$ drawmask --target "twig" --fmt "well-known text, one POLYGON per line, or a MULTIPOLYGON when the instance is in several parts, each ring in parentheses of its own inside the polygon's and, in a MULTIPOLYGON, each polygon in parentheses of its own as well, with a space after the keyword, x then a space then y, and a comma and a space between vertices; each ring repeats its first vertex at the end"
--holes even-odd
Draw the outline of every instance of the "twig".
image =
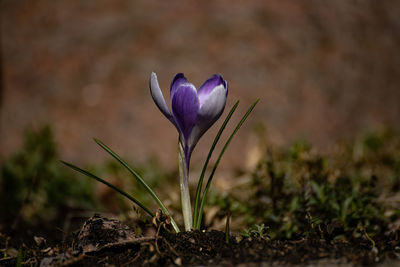
POLYGON ((139 237, 132 240, 119 242, 111 243, 105 245, 99 248, 98 248, 91 250, 85 252, 85 254, 90 254, 100 252, 100 251, 112 248, 117 247, 127 246, 137 244, 146 241, 150 241, 156 239, 153 237, 139 237))

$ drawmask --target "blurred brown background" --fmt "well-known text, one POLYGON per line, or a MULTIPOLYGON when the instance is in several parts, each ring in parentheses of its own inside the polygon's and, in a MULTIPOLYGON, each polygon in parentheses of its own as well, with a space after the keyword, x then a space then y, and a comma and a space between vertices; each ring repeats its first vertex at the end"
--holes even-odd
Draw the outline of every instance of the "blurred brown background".
MULTIPOLYGON (((166 167, 176 168, 176 131, 155 106, 149 94, 148 80, 152 71, 156 72, 168 103, 170 82, 176 72, 183 72, 197 87, 213 73, 222 73, 229 84, 228 110, 237 99, 241 100, 239 115, 258 97, 262 100, 231 146, 224 161, 224 167, 243 166, 243 159, 251 145, 255 145, 254 124, 266 125, 268 140, 279 145, 284 145, 300 137, 308 139, 319 148, 327 148, 338 140, 349 139, 363 131, 389 126, 399 129, 400 103, 400 2, 370 0, 294 1, 126 1, 96 0, 74 1, 2 0, 1 5, 1 57, 2 63, 0 130, 0 158, 4 158, 20 146, 24 129, 51 123, 64 160, 75 162, 97 163, 109 157, 92 142, 91 137, 98 137, 121 154, 139 162, 156 155, 166 167)), ((198 164, 205 155, 216 129, 212 129, 199 143, 194 153, 193 164, 198 164)))

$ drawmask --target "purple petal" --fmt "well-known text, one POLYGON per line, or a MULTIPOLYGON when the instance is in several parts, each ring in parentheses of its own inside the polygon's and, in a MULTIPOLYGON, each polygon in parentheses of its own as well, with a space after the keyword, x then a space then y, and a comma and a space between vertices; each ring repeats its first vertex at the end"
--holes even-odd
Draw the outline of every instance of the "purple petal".
POLYGON ((164 115, 175 125, 175 122, 173 117, 166 103, 165 99, 161 90, 158 81, 157 76, 154 72, 151 74, 150 83, 150 89, 151 95, 153 99, 157 106, 164 115))
POLYGON ((194 125, 199 109, 199 101, 197 95, 196 89, 193 85, 189 83, 185 83, 180 85, 175 92, 172 97, 171 101, 171 105, 174 119, 180 131, 180 133, 183 137, 186 144, 194 125))
POLYGON ((188 82, 183 73, 177 73, 172 81, 170 91, 170 96, 171 102, 174 95, 178 88, 183 84, 189 83, 188 82))
POLYGON ((222 84, 225 88, 227 88, 227 84, 225 80, 223 79, 221 75, 217 74, 215 75, 214 75, 206 81, 203 84, 198 90, 198 95, 201 105, 202 105, 204 101, 213 90, 213 89, 222 84))
POLYGON ((220 117, 223 112, 226 102, 227 95, 226 92, 227 88, 225 88, 225 83, 224 83, 212 89, 212 91, 204 101, 199 110, 196 120, 195 126, 194 126, 189 139, 189 144, 191 151, 197 143, 200 138, 215 122, 220 117))

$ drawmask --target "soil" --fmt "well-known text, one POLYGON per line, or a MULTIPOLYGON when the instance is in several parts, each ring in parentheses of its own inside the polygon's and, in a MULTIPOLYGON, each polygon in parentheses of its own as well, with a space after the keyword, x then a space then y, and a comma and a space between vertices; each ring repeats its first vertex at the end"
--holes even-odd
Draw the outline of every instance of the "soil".
POLYGON ((303 238, 294 240, 270 240, 266 238, 248 238, 230 235, 228 241, 224 232, 213 230, 192 231, 175 234, 166 230, 164 221, 155 223, 155 234, 148 236, 136 236, 134 229, 117 220, 105 218, 96 215, 86 221, 80 230, 64 242, 53 246, 47 246, 44 238, 34 237, 35 245, 25 247, 17 253, 15 249, 7 249, 5 237, 1 237, 1 247, 6 247, 0 253, 0 266, 7 266, 52 266, 200 266, 258 266, 281 265, 300 265, 349 266, 383 264, 390 266, 400 263, 400 232, 392 233, 382 236, 374 236, 374 241, 362 239, 352 239, 348 241, 333 240, 329 241, 314 237, 303 238))

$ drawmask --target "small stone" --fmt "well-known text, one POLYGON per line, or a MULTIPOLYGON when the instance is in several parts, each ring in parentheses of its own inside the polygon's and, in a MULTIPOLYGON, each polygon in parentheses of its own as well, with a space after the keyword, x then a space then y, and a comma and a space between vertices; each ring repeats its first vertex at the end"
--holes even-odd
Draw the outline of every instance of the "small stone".
POLYGON ((34 236, 34 240, 37 246, 39 247, 43 247, 46 243, 46 239, 42 237, 40 237, 34 236))
POLYGON ((115 219, 104 218, 96 214, 87 220, 84 224, 75 240, 75 245, 74 249, 81 250, 85 253, 96 250, 105 245, 112 243, 131 241, 136 238, 135 231, 119 221, 115 219))
POLYGON ((183 265, 182 264, 182 259, 179 257, 177 257, 174 261, 175 264, 179 266, 183 265))
POLYGON ((158 254, 154 254, 150 259, 149 262, 153 264, 157 262, 159 258, 158 254))

